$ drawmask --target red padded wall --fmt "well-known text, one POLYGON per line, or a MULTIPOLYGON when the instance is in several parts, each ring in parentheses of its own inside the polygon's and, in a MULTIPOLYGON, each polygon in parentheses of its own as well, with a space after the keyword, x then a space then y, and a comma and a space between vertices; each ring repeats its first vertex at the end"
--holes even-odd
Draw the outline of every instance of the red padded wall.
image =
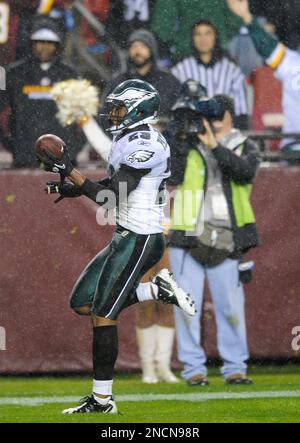
MULTIPOLYGON (((7 341, 5 351, 0 351, 0 373, 85 371, 91 369, 91 329, 89 319, 73 314, 68 306, 68 295, 81 270, 96 253, 109 242, 113 228, 100 226, 96 222, 97 205, 85 198, 65 200, 57 205, 53 204, 54 197, 46 195, 43 190, 46 181, 54 177, 41 171, 1 171, 0 179, 0 326, 5 328, 7 341)), ((249 344, 252 357, 288 357, 296 355, 291 348, 291 329, 300 323, 300 274, 299 270, 300 252, 300 208, 299 204, 300 186, 300 168, 275 167, 261 169, 254 190, 253 200, 262 242, 260 247, 248 255, 256 261, 255 277, 252 284, 246 286, 246 303, 249 344)), ((137 350, 134 329, 134 306, 121 313, 119 325, 120 339, 120 350, 117 369, 129 369, 138 368, 137 350)), ((216 356, 215 331, 213 319, 207 314, 205 322, 205 347, 209 356, 216 356)), ((97 178, 104 173, 86 172, 90 178, 97 178)))

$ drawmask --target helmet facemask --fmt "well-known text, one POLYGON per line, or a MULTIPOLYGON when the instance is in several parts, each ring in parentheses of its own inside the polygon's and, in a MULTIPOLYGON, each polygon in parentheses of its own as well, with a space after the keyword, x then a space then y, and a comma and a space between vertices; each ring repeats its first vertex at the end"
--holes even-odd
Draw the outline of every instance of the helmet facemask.
POLYGON ((132 128, 149 123, 157 123, 160 100, 157 91, 150 85, 145 82, 136 80, 126 81, 120 85, 107 97, 106 102, 110 110, 108 117, 108 121, 109 127, 105 130, 113 134, 117 134, 127 128, 132 128), (123 112, 125 107, 127 112, 123 112))
POLYGON ((108 112, 107 117, 107 126, 106 130, 113 133, 117 133, 123 129, 124 129, 123 121, 127 113, 127 109, 123 102, 118 102, 116 103, 112 102, 108 102, 107 105, 108 112))

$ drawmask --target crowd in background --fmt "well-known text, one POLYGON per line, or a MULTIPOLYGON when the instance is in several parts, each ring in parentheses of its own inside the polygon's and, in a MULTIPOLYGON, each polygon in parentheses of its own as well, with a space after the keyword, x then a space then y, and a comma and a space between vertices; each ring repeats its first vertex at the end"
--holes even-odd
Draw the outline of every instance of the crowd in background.
MULTIPOLYGON (((170 92, 166 100, 163 93, 163 115, 167 116, 174 100, 174 87, 176 90, 176 79, 181 83, 190 78, 199 81, 206 89, 208 98, 217 93, 226 93, 234 98, 236 110, 236 125, 243 130, 251 129, 260 130, 267 128, 279 129, 283 126, 282 115, 282 88, 270 69, 264 65, 264 58, 257 50, 242 20, 230 11, 225 0, 94 0, 85 0, 81 2, 97 21, 104 26, 105 32, 103 38, 84 18, 78 22, 73 0, 0 0, 0 65, 7 69, 8 86, 11 90, 11 96, 1 94, 0 113, 0 146, 11 152, 24 136, 25 128, 21 128, 25 115, 37 120, 44 112, 40 109, 45 106, 45 115, 55 117, 55 105, 36 100, 33 106, 20 105, 15 83, 10 82, 11 72, 22 84, 23 90, 29 85, 40 84, 44 89, 61 80, 80 76, 89 79, 107 93, 117 80, 141 75, 146 80, 153 81, 159 91, 170 92), (33 30, 49 27, 57 34, 56 49, 53 58, 56 64, 58 58, 62 67, 51 76, 46 67, 39 77, 33 79, 24 67, 14 65, 27 59, 27 65, 31 66, 34 45, 32 39, 33 30), (151 48, 152 67, 146 76, 138 72, 128 50, 135 38, 134 32, 143 30, 140 39, 151 48), (198 50, 194 22, 211 25, 215 40, 211 60, 205 61, 198 50), (75 34, 88 53, 95 61, 108 68, 109 78, 102 78, 97 71, 80 59, 80 54, 72 52, 72 38, 75 34), (112 46, 117 44, 125 58, 125 68, 121 64, 112 46), (76 68, 69 68, 66 64, 73 64, 76 68), (168 81, 171 88, 164 88, 168 81)), ((262 2, 251 0, 251 9, 261 27, 279 39, 288 47, 296 51, 300 45, 299 21, 300 17, 300 4, 295 0, 266 0, 262 2)), ((39 131, 54 131, 67 138, 74 147, 74 159, 86 141, 81 129, 74 127, 63 130, 48 117, 49 129, 44 123, 39 131)), ((34 166, 33 156, 27 161, 22 159, 13 163, 14 167, 34 166)), ((28 143, 38 134, 33 133, 28 143)))

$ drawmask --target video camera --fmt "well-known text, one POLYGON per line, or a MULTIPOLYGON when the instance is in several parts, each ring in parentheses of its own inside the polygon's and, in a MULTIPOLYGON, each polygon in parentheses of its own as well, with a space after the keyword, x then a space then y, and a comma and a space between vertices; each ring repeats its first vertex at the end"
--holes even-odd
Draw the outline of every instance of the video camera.
POLYGON ((203 123, 204 118, 210 121, 221 119, 224 117, 224 113, 220 105, 216 100, 207 98, 207 92, 205 88, 197 82, 193 80, 188 80, 182 84, 181 90, 179 96, 172 109, 173 118, 170 124, 170 127, 173 134, 195 135, 198 133, 202 133, 205 131, 203 123))

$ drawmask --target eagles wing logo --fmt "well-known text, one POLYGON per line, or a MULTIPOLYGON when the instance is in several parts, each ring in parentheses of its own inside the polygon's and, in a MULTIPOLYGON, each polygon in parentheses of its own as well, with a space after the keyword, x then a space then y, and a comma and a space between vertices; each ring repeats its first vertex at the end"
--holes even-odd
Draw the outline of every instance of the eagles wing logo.
POLYGON ((154 152, 146 150, 138 150, 127 156, 126 160, 131 163, 140 162, 145 162, 149 160, 154 156, 154 152))

